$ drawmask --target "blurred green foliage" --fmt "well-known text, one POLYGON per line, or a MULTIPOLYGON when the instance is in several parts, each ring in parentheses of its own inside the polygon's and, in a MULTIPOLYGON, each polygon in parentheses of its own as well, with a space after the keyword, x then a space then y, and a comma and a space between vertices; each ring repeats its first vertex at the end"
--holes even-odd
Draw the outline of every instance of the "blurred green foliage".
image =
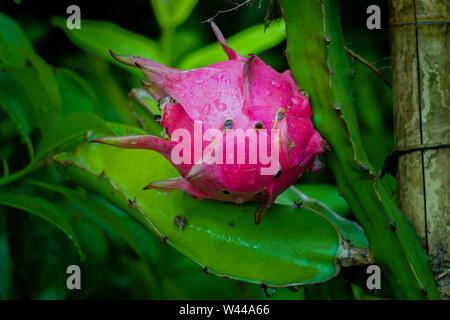
MULTIPOLYGON (((46 9, 36 4, 5 0, 0 3, 0 66, 0 299, 28 298, 41 299, 127 298, 154 299, 265 299, 269 298, 259 286, 204 274, 196 264, 165 244, 135 219, 102 197, 64 180, 55 169, 53 157, 57 152, 74 149, 91 130, 109 131, 108 122, 138 125, 128 106, 127 92, 134 87, 139 87, 140 74, 115 62, 107 51, 111 49, 121 54, 136 54, 175 67, 184 69, 200 67, 226 58, 206 23, 201 23, 219 11, 234 6, 226 1, 162 0, 111 1, 109 11, 89 5, 82 7, 82 30, 68 30, 65 25, 67 3, 46 9), (67 265, 78 264, 83 271, 83 291, 68 291, 65 286, 67 265)), ((255 1, 254 5, 219 15, 215 20, 229 40, 229 44, 241 54, 255 53, 280 72, 288 68, 284 55, 284 24, 275 22, 264 32, 263 20, 270 1, 255 1)), ((381 168, 384 157, 393 147, 391 94, 389 89, 365 67, 355 62, 355 92, 362 135, 371 159, 377 168, 381 168)), ((358 6, 344 3, 344 30, 349 47, 382 69, 389 65, 388 52, 384 46, 387 34, 370 34, 352 14, 359 9, 362 16, 366 7, 364 2, 358 6)), ((368 296, 362 289, 364 280, 354 278, 352 286, 341 276, 331 281, 294 290, 278 289, 271 299, 364 299, 368 296)), ((340 196, 328 169, 317 174, 305 176, 300 182, 308 183, 304 191, 309 197, 318 199, 343 216, 353 217, 347 205, 340 196)), ((394 194, 395 180, 387 176, 394 194)))

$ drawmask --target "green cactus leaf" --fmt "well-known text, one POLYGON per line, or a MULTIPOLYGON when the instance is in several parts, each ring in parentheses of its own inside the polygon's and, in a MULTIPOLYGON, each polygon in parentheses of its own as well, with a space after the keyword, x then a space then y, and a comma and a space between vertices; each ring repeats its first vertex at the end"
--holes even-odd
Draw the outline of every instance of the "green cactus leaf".
MULTIPOLYGON (((318 212, 305 207, 298 209, 283 205, 274 205, 257 227, 253 222, 253 216, 258 204, 239 205, 211 200, 195 200, 185 193, 178 190, 168 194, 142 189, 149 182, 178 176, 177 172, 166 159, 153 151, 121 149, 99 144, 83 143, 72 152, 59 154, 54 159, 65 176, 92 191, 98 193, 132 215, 174 248, 200 265, 206 270, 217 275, 273 286, 284 286, 322 282, 334 277, 339 273, 340 267, 336 257, 342 241, 342 236, 333 223, 318 212)), ((132 133, 133 129, 123 126, 113 129, 117 134, 132 133)))
POLYGON ((355 222, 345 219, 337 213, 325 203, 317 199, 312 198, 308 196, 300 190, 308 189, 308 185, 300 185, 298 186, 292 186, 277 198, 276 203, 286 204, 294 206, 303 206, 320 212, 337 226, 341 233, 344 239, 349 241, 352 246, 362 248, 368 248, 369 244, 368 240, 362 228, 355 222))
POLYGON ((313 119, 315 126, 325 140, 329 143, 331 150, 325 154, 327 164, 332 171, 340 190, 368 237, 375 259, 381 264, 383 272, 398 298, 403 299, 439 298, 427 258, 419 242, 412 224, 398 209, 386 191, 384 183, 377 177, 375 168, 369 161, 360 137, 357 118, 352 93, 352 74, 345 49, 340 22, 339 2, 334 0, 312 1, 299 1, 279 0, 286 23, 288 60, 295 79, 300 87, 308 93, 313 111, 313 119))
MULTIPOLYGON (((321 202, 335 212, 340 215, 347 218, 351 217, 351 212, 349 207, 347 203, 344 198, 340 194, 336 186, 327 184, 303 183, 295 185, 295 189, 300 190, 305 196, 317 201, 321 202)), ((301 200, 293 191, 288 189, 287 192, 293 196, 289 198, 285 204, 292 205, 294 200, 301 200)))

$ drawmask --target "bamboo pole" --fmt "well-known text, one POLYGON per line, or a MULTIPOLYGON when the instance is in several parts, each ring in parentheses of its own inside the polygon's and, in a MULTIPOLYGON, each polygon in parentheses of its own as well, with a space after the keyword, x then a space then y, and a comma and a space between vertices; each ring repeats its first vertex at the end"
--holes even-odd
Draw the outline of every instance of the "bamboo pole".
POLYGON ((390 0, 390 30, 393 71, 394 118, 397 154, 400 154, 397 165, 398 203, 400 208, 410 219, 415 227, 422 244, 430 258, 433 272, 442 299, 448 299, 450 295, 450 278, 448 272, 450 265, 449 256, 450 214, 449 210, 450 192, 449 148, 450 126, 449 54, 448 50, 449 40, 448 32, 450 16, 448 0, 390 0))

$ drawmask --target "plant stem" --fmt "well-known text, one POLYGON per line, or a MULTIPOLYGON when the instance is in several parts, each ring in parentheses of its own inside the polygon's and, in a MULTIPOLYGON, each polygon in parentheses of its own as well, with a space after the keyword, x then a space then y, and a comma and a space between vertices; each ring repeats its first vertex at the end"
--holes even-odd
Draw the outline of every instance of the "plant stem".
POLYGON ((388 87, 392 88, 392 84, 391 83, 383 73, 370 63, 362 57, 354 52, 354 51, 347 47, 345 47, 346 52, 351 56, 370 69, 383 80, 388 87))
POLYGON ((173 38, 175 30, 175 27, 171 26, 167 26, 163 28, 162 29, 161 44, 162 58, 164 59, 163 64, 170 66, 172 65, 172 54, 173 38))

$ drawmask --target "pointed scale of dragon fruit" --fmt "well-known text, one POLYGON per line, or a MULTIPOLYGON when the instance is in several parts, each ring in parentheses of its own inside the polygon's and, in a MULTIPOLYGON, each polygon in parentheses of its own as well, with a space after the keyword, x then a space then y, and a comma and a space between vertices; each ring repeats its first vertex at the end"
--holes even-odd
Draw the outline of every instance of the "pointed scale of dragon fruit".
POLYGON ((124 148, 153 150, 160 153, 168 159, 180 173, 181 177, 151 183, 144 188, 168 191, 176 189, 186 191, 196 199, 209 198, 241 204, 247 201, 264 201, 255 215, 255 224, 259 223, 262 216, 273 203, 276 197, 296 181, 304 171, 314 172, 322 168, 317 156, 323 152, 325 143, 311 122, 311 110, 307 94, 298 88, 289 70, 280 74, 254 55, 244 58, 228 46, 224 37, 216 25, 211 21, 212 29, 229 59, 202 68, 190 70, 181 70, 170 68, 147 59, 135 56, 110 53, 118 61, 141 70, 148 82, 143 82, 144 86, 156 101, 165 101, 161 124, 165 130, 166 138, 170 138, 173 132, 178 129, 183 129, 194 136, 194 123, 201 121, 203 133, 208 129, 219 129, 226 149, 226 132, 230 129, 255 129, 257 140, 266 128, 268 139, 267 145, 258 145, 258 149, 272 150, 271 129, 278 129, 280 133, 278 137, 279 157, 278 171, 272 175, 261 175, 260 169, 268 166, 259 161, 251 165, 248 149, 244 155, 238 155, 239 146, 235 142, 233 164, 224 161, 223 164, 209 163, 217 137, 210 143, 204 143, 201 147, 203 158, 195 162, 193 149, 191 153, 193 160, 190 164, 178 164, 171 160, 171 151, 178 142, 151 136, 105 137, 93 141, 124 148), (239 162, 238 156, 244 159, 239 162))

